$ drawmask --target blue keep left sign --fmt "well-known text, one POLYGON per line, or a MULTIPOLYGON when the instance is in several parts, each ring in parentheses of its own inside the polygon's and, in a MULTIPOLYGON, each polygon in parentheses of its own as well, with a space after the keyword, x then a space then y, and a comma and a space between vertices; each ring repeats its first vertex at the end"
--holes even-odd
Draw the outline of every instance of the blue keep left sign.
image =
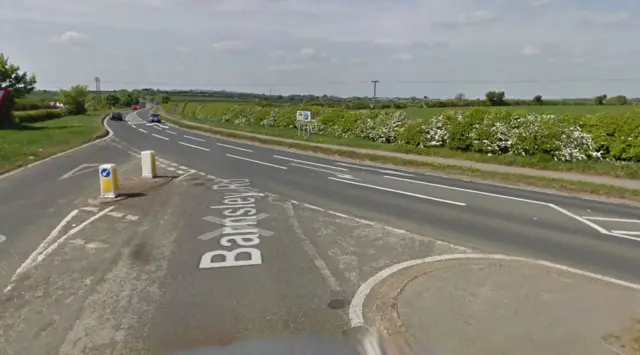
POLYGON ((111 173, 109 169, 107 168, 103 168, 102 170, 101 168, 100 175, 105 178, 106 178, 110 177, 111 173))

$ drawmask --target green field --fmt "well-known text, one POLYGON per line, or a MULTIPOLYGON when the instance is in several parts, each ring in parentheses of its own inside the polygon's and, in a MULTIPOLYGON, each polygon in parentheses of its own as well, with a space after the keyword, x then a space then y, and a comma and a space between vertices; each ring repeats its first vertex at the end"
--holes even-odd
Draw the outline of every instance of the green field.
MULTIPOLYGON (((635 106, 627 105, 623 106, 605 105, 560 105, 538 106, 517 106, 501 107, 502 109, 506 109, 512 111, 518 111, 553 114, 583 114, 588 115, 609 112, 613 113, 618 112, 627 112, 633 109, 636 109, 640 106, 635 106)), ((429 118, 437 115, 447 110, 456 109, 458 108, 421 108, 412 107, 404 109, 410 117, 421 118, 429 118)), ((468 107, 466 108, 459 108, 463 110, 470 110, 475 107, 468 107)))
POLYGON ((59 153, 91 141, 104 134, 105 130, 101 123, 106 112, 96 112, 86 115, 72 116, 31 124, 22 125, 19 129, 12 129, 0 130, 0 174, 18 167, 23 166, 59 153))

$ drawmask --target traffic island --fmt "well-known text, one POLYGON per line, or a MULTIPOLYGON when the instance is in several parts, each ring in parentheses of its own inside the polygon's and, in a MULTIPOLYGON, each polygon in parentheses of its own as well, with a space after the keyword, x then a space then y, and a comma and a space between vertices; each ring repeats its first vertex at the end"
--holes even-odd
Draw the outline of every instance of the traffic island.
POLYGON ((359 319, 389 336, 405 335, 421 346, 440 354, 474 355, 515 354, 531 355, 548 354, 640 354, 636 341, 640 331, 640 322, 632 316, 640 316, 640 286, 552 264, 526 259, 486 255, 455 255, 423 259, 379 274, 378 282, 365 284, 354 298, 363 300, 360 310, 357 304, 350 311, 352 322, 359 319))
POLYGON ((127 199, 146 196, 151 191, 166 185, 176 178, 176 176, 157 176, 153 179, 149 179, 140 177, 130 177, 125 179, 119 183, 119 189, 116 197, 111 198, 98 195, 89 199, 89 204, 96 205, 115 203, 127 199))

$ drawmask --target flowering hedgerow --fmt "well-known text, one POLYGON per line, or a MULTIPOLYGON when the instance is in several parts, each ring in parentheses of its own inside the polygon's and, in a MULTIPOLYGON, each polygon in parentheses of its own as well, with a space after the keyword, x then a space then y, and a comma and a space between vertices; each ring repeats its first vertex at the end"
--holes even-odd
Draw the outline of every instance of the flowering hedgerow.
POLYGON ((295 120, 297 110, 312 110, 312 133, 343 138, 355 138, 389 144, 401 144, 424 148, 439 147, 462 151, 476 152, 488 155, 549 156, 555 160, 569 162, 590 159, 606 159, 622 161, 640 162, 640 111, 581 116, 553 115, 490 109, 450 110, 428 119, 411 119, 402 110, 349 110, 341 108, 307 107, 266 107, 212 103, 171 103, 167 109, 192 118, 210 120, 241 126, 255 125, 269 127, 297 129, 299 122, 295 120))

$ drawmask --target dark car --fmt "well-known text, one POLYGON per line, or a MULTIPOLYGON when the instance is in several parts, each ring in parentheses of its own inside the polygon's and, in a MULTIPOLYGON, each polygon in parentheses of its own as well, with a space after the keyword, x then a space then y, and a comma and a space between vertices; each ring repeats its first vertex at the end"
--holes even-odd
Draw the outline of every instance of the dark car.
POLYGON ((123 116, 121 112, 112 112, 111 115, 110 119, 116 121, 123 121, 123 116))
POLYGON ((150 116, 149 122, 152 123, 161 123, 160 115, 157 113, 152 113, 150 116))

